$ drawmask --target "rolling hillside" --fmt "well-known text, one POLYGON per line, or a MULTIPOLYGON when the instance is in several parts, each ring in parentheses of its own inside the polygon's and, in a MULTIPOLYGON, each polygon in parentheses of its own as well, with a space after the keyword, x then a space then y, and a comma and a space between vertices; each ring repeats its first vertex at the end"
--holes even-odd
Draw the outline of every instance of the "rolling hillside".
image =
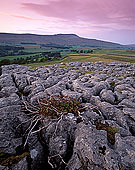
POLYGON ((86 47, 84 46, 93 47, 103 47, 120 48, 124 46, 116 43, 115 43, 104 41, 93 39, 89 39, 80 37, 74 34, 63 34, 49 35, 45 35, 27 34, 22 34, 4 33, 0 33, 0 43, 7 43, 16 44, 33 43, 37 44, 52 45, 69 46, 77 46, 86 47))

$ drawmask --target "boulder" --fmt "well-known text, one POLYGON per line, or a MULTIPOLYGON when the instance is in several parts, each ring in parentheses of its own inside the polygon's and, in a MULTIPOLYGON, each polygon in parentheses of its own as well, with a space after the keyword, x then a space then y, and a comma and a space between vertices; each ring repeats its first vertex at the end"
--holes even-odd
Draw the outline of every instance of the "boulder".
POLYGON ((64 90, 60 93, 64 96, 68 96, 67 97, 73 98, 81 102, 82 102, 82 94, 80 93, 68 90, 64 90))
POLYGON ((115 87, 115 91, 116 91, 120 92, 125 90, 126 91, 135 92, 135 89, 129 84, 120 84, 122 85, 118 85, 115 87))
POLYGON ((3 97, 8 97, 12 94, 14 93, 18 93, 18 89, 14 86, 11 86, 7 87, 3 87, 1 90, 2 95, 3 93, 3 97))
POLYGON ((110 104, 106 102, 99 102, 97 106, 98 108, 101 112, 105 119, 109 120, 113 120, 117 122, 117 124, 118 124, 123 127, 126 128, 127 128, 126 118, 125 120, 124 115, 122 111, 118 109, 113 105, 110 104))
POLYGON ((110 87, 109 83, 104 81, 100 81, 100 82, 96 84, 93 88, 94 92, 95 90, 95 95, 99 95, 100 92, 104 89, 109 89, 110 87))
POLYGON ((103 89, 100 93, 101 99, 103 101, 105 101, 109 103, 114 104, 115 102, 115 98, 114 93, 110 90, 103 89))
POLYGON ((132 102, 132 101, 128 99, 125 99, 123 100, 117 105, 129 108, 135 108, 135 102, 132 102))
POLYGON ((75 127, 76 123, 73 121, 75 116, 71 117, 67 115, 60 119, 54 122, 54 120, 51 124, 51 122, 47 122, 48 125, 45 131, 44 129, 41 134, 42 138, 42 143, 43 143, 45 147, 45 143, 46 144, 48 148, 48 156, 50 159, 50 161, 53 165, 56 168, 65 166, 65 164, 63 164, 63 160, 65 160, 65 162, 67 162, 72 154, 72 151, 74 139, 74 135, 75 127))
POLYGON ((15 83, 19 90, 20 91, 22 92, 27 85, 28 85, 27 78, 26 74, 22 74, 18 73, 19 74, 15 73, 14 72, 13 76, 15 83))
POLYGON ((119 164, 121 168, 122 170, 122 168, 128 170, 134 170, 135 168, 135 137, 133 136, 129 136, 121 138, 119 135, 116 135, 116 151, 119 155, 119 164))
POLYGON ((15 86, 15 82, 14 84, 11 74, 2 74, 0 77, 0 89, 2 89, 4 87, 15 86))
POLYGON ((68 169, 72 170, 87 169, 95 170, 112 169, 119 170, 118 158, 118 154, 114 153, 116 152, 108 146, 107 136, 106 131, 101 130, 97 130, 95 127, 90 124, 86 125, 82 123, 79 123, 76 130, 75 135, 75 137, 74 148, 72 157, 68 163, 67 168, 68 169))
POLYGON ((19 105, 20 104, 20 100, 18 95, 14 93, 12 94, 8 97, 6 97, 0 98, 0 108, 1 108, 13 105, 19 105))

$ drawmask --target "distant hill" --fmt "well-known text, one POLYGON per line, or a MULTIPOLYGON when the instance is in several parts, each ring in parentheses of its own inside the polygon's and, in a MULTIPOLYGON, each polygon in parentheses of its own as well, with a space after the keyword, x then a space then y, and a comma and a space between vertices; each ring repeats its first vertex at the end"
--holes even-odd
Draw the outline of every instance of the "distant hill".
POLYGON ((133 49, 135 49, 135 44, 131 44, 127 45, 124 45, 127 47, 133 49))
POLYGON ((25 44, 29 43, 49 45, 55 45, 53 44, 60 46, 77 46, 86 47, 84 46, 93 47, 103 47, 118 48, 122 48, 123 46, 123 45, 115 43, 104 41, 93 39, 84 38, 77 36, 79 35, 71 34, 62 34, 50 35, 46 35, 28 34, 22 34, 4 33, 0 33, 0 43, 4 43, 19 44, 25 44))

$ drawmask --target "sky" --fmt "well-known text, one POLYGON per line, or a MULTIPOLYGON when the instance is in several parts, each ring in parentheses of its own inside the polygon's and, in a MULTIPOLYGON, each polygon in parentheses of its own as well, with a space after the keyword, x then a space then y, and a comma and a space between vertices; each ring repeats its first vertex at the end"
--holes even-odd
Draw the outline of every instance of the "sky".
POLYGON ((42 34, 49 35, 62 33, 65 34, 76 34, 82 37, 86 37, 87 38, 104 40, 124 44, 135 44, 135 0, 0 0, 0 32, 17 33, 27 33, 42 34))

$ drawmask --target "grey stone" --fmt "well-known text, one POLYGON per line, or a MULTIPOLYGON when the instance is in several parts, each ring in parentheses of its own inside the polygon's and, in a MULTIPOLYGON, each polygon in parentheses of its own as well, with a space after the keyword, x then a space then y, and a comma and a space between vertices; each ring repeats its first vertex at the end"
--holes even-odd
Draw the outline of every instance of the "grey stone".
POLYGON ((36 158, 38 154, 38 151, 35 149, 34 149, 30 151, 30 155, 32 159, 36 158))
POLYGON ((122 101, 123 99, 127 98, 126 94, 122 94, 121 92, 115 91, 114 94, 116 96, 116 100, 118 103, 122 101))
POLYGON ((37 134, 33 134, 33 135, 29 137, 28 142, 30 154, 31 159, 31 163, 30 166, 31 164, 31 169, 33 170, 37 169, 37 170, 42 168, 44 167, 49 168, 47 167, 46 167, 47 157, 48 153, 45 153, 45 147, 44 149, 40 142, 38 137, 37 134))
POLYGON ((12 86, 8 87, 3 87, 1 91, 2 94, 3 92, 3 97, 6 96, 4 97, 8 97, 13 93, 17 93, 18 91, 18 90, 15 86, 12 86))
POLYGON ((30 98, 41 92, 41 93, 44 92, 45 89, 41 86, 39 86, 31 90, 31 92, 28 97, 30 98))
POLYGON ((68 96, 67 97, 73 98, 81 102, 82 100, 82 94, 80 93, 68 90, 64 90, 60 93, 64 96, 68 96))
POLYGON ((15 73, 13 74, 15 81, 15 82, 19 90, 19 91, 23 91, 26 86, 28 85, 27 78, 26 74, 22 74, 18 73, 20 74, 15 73))
POLYGON ((27 162, 25 158, 12 167, 13 170, 18 169, 27 169, 27 164, 31 170, 48 169, 52 168, 48 163, 49 158, 55 169, 64 169, 73 170, 77 169, 106 170, 116 170, 125 169, 130 170, 135 169, 135 146, 134 142, 135 130, 135 77, 135 63, 109 63, 99 62, 93 63, 89 62, 85 63, 77 62, 71 62, 69 63, 58 64, 39 67, 35 70, 25 66, 17 65, 2 66, 2 70, 0 78, 0 146, 5 153, 16 154, 17 148, 24 145, 28 133, 32 130, 32 135, 29 135, 27 142, 31 157, 31 161, 27 162), (80 110, 80 116, 76 117, 73 113, 64 113, 64 115, 60 117, 43 117, 43 115, 33 115, 28 112, 22 112, 23 108, 21 94, 26 102, 30 102, 31 106, 37 107, 37 100, 48 97, 48 95, 61 95, 74 98, 80 101, 85 110, 80 110), (109 125, 118 129, 118 133, 115 134, 115 143, 111 144, 106 130, 96 130, 96 123, 98 122, 109 125), (42 118, 36 125, 33 130, 31 129, 38 117, 42 118), (88 74, 84 74, 82 73, 93 72, 88 74), (67 164, 67 165, 63 163, 63 159, 67 164), (60 68, 62 66, 65 68, 60 68))
POLYGON ((135 137, 133 136, 129 136, 122 138, 118 135, 116 135, 116 152, 119 153, 120 159, 119 161, 124 168, 124 169, 129 170, 134 170, 135 168, 135 137))
POLYGON ((135 136, 135 109, 131 108, 125 108, 124 107, 123 112, 125 115, 129 129, 133 136, 134 134, 135 136))
POLYGON ((132 92, 135 92, 135 89, 129 84, 120 84, 122 85, 118 85, 115 87, 115 91, 116 91, 120 92, 124 90, 132 92))
POLYGON ((83 116, 85 120, 91 121, 90 122, 94 125, 97 121, 101 120, 104 120, 104 116, 103 118, 102 114, 97 108, 93 107, 94 106, 89 103, 87 103, 85 104, 86 110, 80 114, 82 115, 80 116, 83 116))
POLYGON ((96 130, 95 127, 90 124, 88 125, 86 125, 82 123, 78 124, 76 132, 75 137, 74 149, 72 157, 68 163, 67 167, 71 170, 77 169, 76 170, 87 168, 88 169, 97 170, 114 169, 119 170, 118 161, 118 155, 110 148, 109 148, 107 139, 106 132, 101 130, 96 130))
POLYGON ((11 74, 2 74, 0 77, 0 88, 2 89, 4 87, 15 86, 15 85, 11 76, 11 74))
POLYGON ((101 100, 99 96, 91 96, 90 101, 90 103, 96 106, 98 106, 101 102, 101 100))
POLYGON ((9 170, 9 168, 4 166, 1 166, 0 164, 0 170, 9 170))
POLYGON ((81 80, 81 82, 85 83, 86 82, 89 80, 88 77, 83 77, 81 80))
POLYGON ((45 132, 44 129, 42 133, 42 138, 44 141, 44 143, 47 143, 49 152, 49 156, 52 156, 52 160, 56 163, 54 163, 54 167, 60 166, 60 165, 62 162, 61 158, 58 156, 59 154, 63 159, 66 158, 67 154, 72 154, 68 152, 72 149, 73 145, 74 137, 75 126, 76 124, 68 115, 67 117, 65 116, 64 118, 57 122, 51 123, 50 124, 47 128, 45 132), (56 156, 56 157, 53 155, 58 155, 56 156))
POLYGON ((131 108, 135 108, 135 103, 128 99, 126 99, 122 100, 119 104, 119 106, 121 106, 131 108))
POLYGON ((90 103, 89 102, 91 101, 91 97, 95 94, 95 91, 91 88, 89 89, 84 89, 83 93, 81 94, 83 94, 82 98, 83 96, 83 101, 86 102, 90 103))
POLYGON ((53 96, 57 95, 60 95, 62 91, 66 89, 66 85, 64 81, 61 81, 55 85, 51 87, 46 89, 45 92, 50 95, 55 95, 53 96))
POLYGON ((47 94, 44 92, 40 92, 36 94, 30 98, 30 102, 34 105, 34 104, 38 104, 37 103, 40 99, 47 98, 47 94))
POLYGON ((9 106, 14 105, 19 105, 20 104, 20 100, 17 94, 14 93, 12 94, 8 97, 6 97, 0 98, 0 108, 9 106))
POLYGON ((31 85, 27 86, 26 86, 23 91, 24 96, 25 95, 28 95, 32 92, 33 88, 33 86, 31 85))
POLYGON ((110 90, 103 89, 100 93, 101 98, 102 100, 112 104, 116 103, 115 102, 115 98, 114 93, 110 90))
POLYGON ((98 108, 102 113, 105 118, 105 119, 109 120, 113 120, 115 121, 121 126, 125 128, 127 128, 126 118, 125 120, 124 115, 122 111, 118 109, 114 106, 106 102, 101 102, 97 105, 98 107, 98 108))
POLYGON ((95 90, 95 95, 97 95, 104 89, 109 89, 110 86, 109 83, 105 82, 106 81, 102 81, 98 83, 93 87, 94 92, 95 90))

